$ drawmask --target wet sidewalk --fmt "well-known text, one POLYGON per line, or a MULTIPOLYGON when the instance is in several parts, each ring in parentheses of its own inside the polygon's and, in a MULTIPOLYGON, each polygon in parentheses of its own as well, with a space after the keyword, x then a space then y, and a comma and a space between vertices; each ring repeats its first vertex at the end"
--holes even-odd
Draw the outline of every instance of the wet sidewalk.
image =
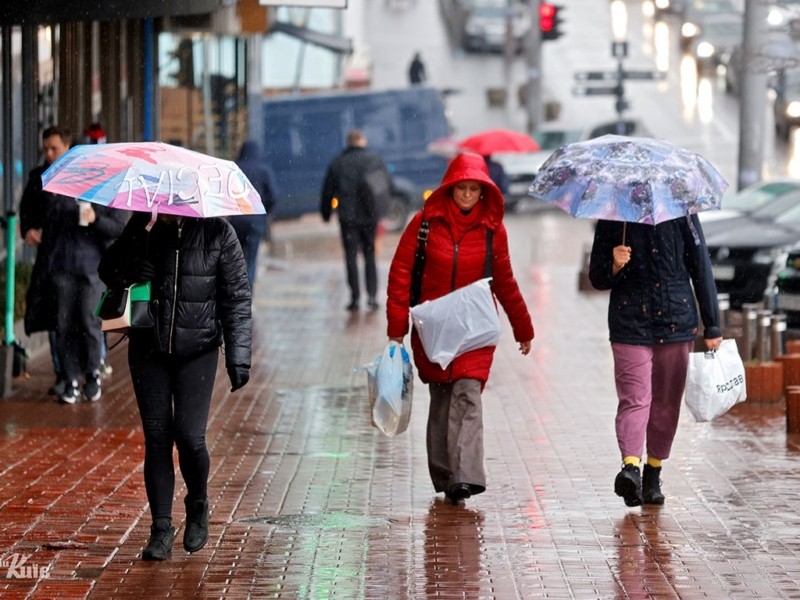
MULTIPOLYGON (((544 212, 507 218, 516 274, 533 314, 536 334, 532 356, 520 357, 507 323, 484 398, 488 491, 455 508, 434 495, 427 473, 425 453, 426 388, 417 382, 410 430, 394 439, 383 436, 370 426, 364 366, 386 343, 383 312, 349 314, 336 228, 315 223, 276 225, 278 247, 293 247, 260 274, 255 300, 254 360, 250 384, 233 396, 220 363, 208 434, 212 462, 210 540, 202 551, 190 556, 181 550, 184 490, 176 489, 174 519, 179 531, 172 560, 149 564, 138 559, 150 528, 142 474, 143 439, 126 367, 125 343, 110 353, 114 372, 99 403, 61 406, 45 393, 52 381, 48 356, 41 354, 31 365, 32 378, 18 383, 15 395, 0 402, 0 598, 283 598, 287 599, 514 598, 800 598, 800 440, 786 435, 783 406, 744 403, 712 424, 681 423, 672 459, 664 465, 665 506, 628 509, 612 490, 619 465, 614 430, 615 396, 605 321, 607 295, 577 292, 577 273, 583 246, 591 240, 590 225, 558 213, 544 212)), ((387 237, 379 273, 384 282, 395 237, 387 237)))

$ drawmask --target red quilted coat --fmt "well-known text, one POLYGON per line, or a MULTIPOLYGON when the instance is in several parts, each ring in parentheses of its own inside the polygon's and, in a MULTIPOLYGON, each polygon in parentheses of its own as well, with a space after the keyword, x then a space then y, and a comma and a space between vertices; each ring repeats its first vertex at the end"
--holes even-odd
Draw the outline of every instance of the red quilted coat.
MULTIPOLYGON (((421 212, 415 215, 401 236, 389 273, 387 306, 388 334, 389 338, 402 338, 410 330, 409 297, 418 230, 423 219, 429 221, 430 227, 426 250, 427 259, 422 279, 420 302, 434 299, 483 278, 486 249, 486 229, 493 229, 492 291, 508 316, 517 342, 531 341, 534 336, 532 321, 512 271, 508 248, 507 232, 502 222, 504 208, 502 195, 490 178, 483 158, 475 154, 461 154, 451 162, 441 184, 427 200, 421 212), (452 188, 458 181, 477 180, 482 184, 482 200, 466 215, 461 213, 452 198, 452 188)), ((450 382, 463 378, 477 379, 486 384, 494 355, 494 346, 477 349, 457 356, 445 370, 427 359, 417 334, 413 330, 411 340, 416 365, 422 382, 450 382)))

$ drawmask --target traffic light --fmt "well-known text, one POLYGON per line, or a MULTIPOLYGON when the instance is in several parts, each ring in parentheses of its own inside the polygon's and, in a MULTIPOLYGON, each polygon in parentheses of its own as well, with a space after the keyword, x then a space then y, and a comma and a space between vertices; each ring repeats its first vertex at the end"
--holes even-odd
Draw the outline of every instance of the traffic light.
POLYGON ((562 21, 559 15, 560 10, 563 6, 551 4, 547 2, 541 2, 539 6, 539 24, 542 41, 559 39, 563 33, 558 29, 562 21))

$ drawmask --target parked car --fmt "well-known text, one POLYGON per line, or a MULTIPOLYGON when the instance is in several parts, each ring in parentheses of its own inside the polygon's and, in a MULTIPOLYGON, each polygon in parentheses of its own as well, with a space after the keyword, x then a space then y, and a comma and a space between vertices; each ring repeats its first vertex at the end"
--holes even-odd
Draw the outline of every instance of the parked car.
POLYGON ((510 18, 513 49, 515 53, 523 50, 525 37, 533 25, 531 11, 529 7, 517 1, 507 2, 503 0, 472 0, 467 11, 464 21, 461 39, 464 50, 479 52, 495 52, 504 51, 507 41, 507 25, 510 18))
POLYGON ((358 128, 365 132, 370 148, 384 159, 393 179, 393 193, 387 216, 387 228, 393 231, 402 230, 409 212, 421 207, 426 193, 438 185, 447 165, 447 159, 430 153, 427 147, 432 141, 449 135, 450 129, 440 92, 429 87, 413 86, 406 89, 375 92, 352 92, 267 99, 262 104, 265 157, 276 174, 277 195, 274 212, 275 219, 296 218, 305 214, 318 212, 321 187, 328 164, 346 145, 346 137, 349 129, 358 128))
POLYGON ((718 292, 730 294, 731 307, 737 309, 747 302, 764 302, 767 307, 774 307, 778 274, 784 268, 789 252, 800 246, 800 189, 794 189, 776 196, 748 214, 743 214, 730 219, 713 221, 703 224, 704 232, 711 259, 713 272, 718 292))
POLYGON ((715 73, 718 66, 727 64, 734 48, 742 42, 744 25, 743 15, 736 13, 723 13, 716 15, 709 15, 704 19, 702 29, 697 35, 692 38, 689 44, 688 52, 694 56, 698 73, 715 73))
POLYGON ((767 212, 766 214, 779 214, 782 207, 790 207, 794 205, 793 192, 800 192, 800 180, 786 179, 775 180, 758 182, 740 191, 729 190, 724 197, 719 210, 710 210, 699 213, 699 217, 705 228, 709 222, 736 218, 749 215, 764 208, 768 205, 783 198, 779 203, 773 205, 772 213, 767 212), (784 199, 789 196, 789 200, 784 199))
POLYGON ((785 314, 787 326, 791 328, 800 328, 800 249, 794 249, 788 253, 784 269, 778 274, 776 285, 775 309, 785 314))
POLYGON ((782 139, 788 142, 792 129, 800 125, 800 69, 780 69, 776 76, 774 86, 773 115, 776 134, 782 139))
POLYGON ((742 15, 741 10, 730 0, 694 0, 687 3, 683 15, 683 21, 680 31, 680 49, 685 52, 691 48, 693 42, 702 32, 707 22, 719 15, 742 15))

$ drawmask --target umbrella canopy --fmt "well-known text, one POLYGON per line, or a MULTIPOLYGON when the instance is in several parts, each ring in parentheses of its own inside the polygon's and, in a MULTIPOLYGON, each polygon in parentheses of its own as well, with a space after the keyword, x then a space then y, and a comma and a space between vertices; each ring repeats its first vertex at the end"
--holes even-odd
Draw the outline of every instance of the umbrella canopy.
POLYGON ((216 158, 180 147, 158 142, 139 142, 76 146, 56 160, 42 175, 43 190, 119 209, 192 217, 215 217, 237 215, 266 214, 258 192, 234 162, 216 158))
POLYGON ((706 210, 720 208, 722 196, 728 184, 714 166, 701 156, 663 140, 605 135, 594 139, 560 146, 543 164, 529 189, 529 195, 553 204, 576 217, 592 218, 649 224, 654 224, 706 210))
POLYGON ((508 129, 493 129, 481 132, 461 140, 459 144, 461 149, 473 152, 485 156, 497 153, 524 152, 532 152, 540 150, 540 145, 528 135, 508 129))

